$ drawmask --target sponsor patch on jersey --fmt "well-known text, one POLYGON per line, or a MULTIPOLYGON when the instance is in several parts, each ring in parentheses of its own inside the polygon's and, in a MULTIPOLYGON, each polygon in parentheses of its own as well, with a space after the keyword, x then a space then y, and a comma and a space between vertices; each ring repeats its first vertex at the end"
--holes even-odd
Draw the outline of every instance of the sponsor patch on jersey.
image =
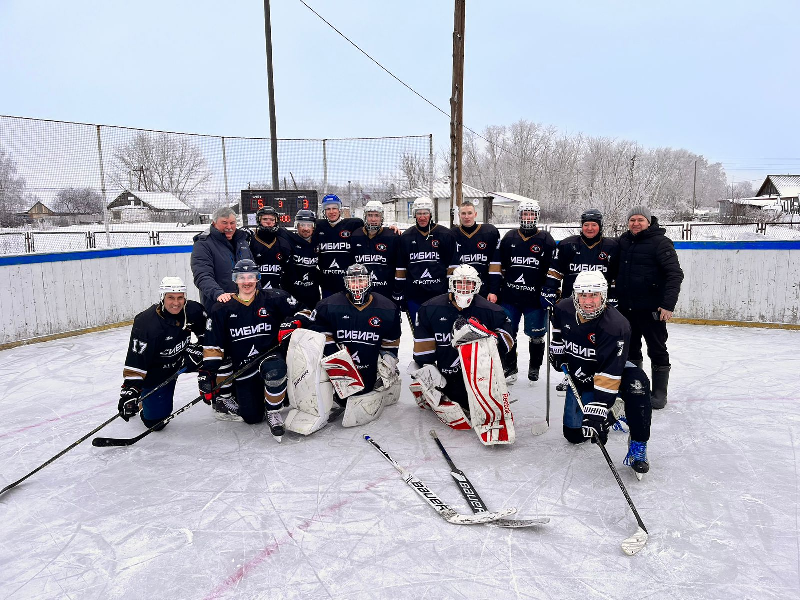
POLYGON ((349 230, 344 230, 340 232, 340 237, 345 238, 346 238, 350 237, 351 233, 349 230))
POLYGON ((601 260, 606 260, 610 257, 609 256, 606 252, 600 252, 598 255, 598 259, 601 260))
POLYGON ((261 307, 258 311, 258 316, 264 318, 265 318, 269 315, 266 309, 267 308, 261 307))
POLYGON ((378 243, 375 247, 377 251, 383 252, 387 250, 387 248, 386 244, 382 243, 378 243))
POLYGON ((535 244, 530 247, 531 252, 538 253, 542 250, 541 249, 538 245, 535 244))
POLYGON ((621 356, 623 355, 624 347, 624 340, 618 340, 617 343, 618 349, 617 356, 621 356))
POLYGON ((297 300, 292 296, 289 296, 287 299, 287 303, 292 306, 297 304, 297 300))
POLYGON ((280 261, 281 259, 282 261, 282 254, 280 253, 276 253, 276 260, 280 261))
POLYGON ((379 327, 381 323, 381 319, 380 318, 376 316, 372 316, 368 321, 369 325, 375 327, 379 327))
POLYGON ((437 248, 439 245, 439 240, 434 239, 433 241, 432 239, 431 245, 433 248, 437 248))
POLYGON ((590 333, 588 336, 589 341, 593 344, 597 343, 596 342, 596 337, 595 333, 590 333))
POLYGON ((487 246, 486 242, 482 241, 480 242, 478 242, 477 247, 482 250, 486 248, 487 246))

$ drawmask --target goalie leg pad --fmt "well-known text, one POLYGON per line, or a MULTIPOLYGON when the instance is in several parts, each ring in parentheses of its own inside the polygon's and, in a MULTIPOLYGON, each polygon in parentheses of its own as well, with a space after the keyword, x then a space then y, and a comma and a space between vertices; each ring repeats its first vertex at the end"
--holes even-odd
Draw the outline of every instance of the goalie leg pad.
POLYGON ((374 390, 364 394, 352 396, 348 399, 343 416, 342 423, 342 427, 351 427, 363 425, 379 418, 383 411, 385 404, 385 392, 382 390, 374 390))
POLYGON ((447 381, 434 365, 428 364, 416 370, 409 369, 409 373, 414 381, 409 387, 418 405, 422 408, 429 408, 433 410, 442 423, 454 429, 470 429, 471 427, 460 405, 449 400, 438 388, 444 388, 447 381))
POLYGON ((515 433, 509 401, 509 397, 497 344, 496 338, 484 338, 458 347, 463 377, 468 399, 472 425, 484 445, 510 444, 515 441, 515 433))
POLYGON ((284 423, 286 429, 304 435, 308 435, 326 426, 333 403, 333 389, 325 370, 321 365, 326 338, 323 334, 306 329, 298 329, 292 334, 287 354, 288 394, 291 408, 284 423))
POLYGON ((342 399, 363 391, 365 387, 362 378, 355 365, 349 352, 346 348, 341 348, 340 350, 322 359, 322 366, 324 367, 337 395, 342 399))

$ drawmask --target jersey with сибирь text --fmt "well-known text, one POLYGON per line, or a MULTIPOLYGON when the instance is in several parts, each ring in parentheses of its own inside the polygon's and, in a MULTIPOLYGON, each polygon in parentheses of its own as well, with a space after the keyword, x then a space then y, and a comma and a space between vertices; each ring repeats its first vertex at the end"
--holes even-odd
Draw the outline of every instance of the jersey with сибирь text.
POLYGON ((326 219, 318 219, 316 223, 315 235, 319 256, 319 268, 321 275, 320 283, 324 291, 331 293, 344 290, 343 278, 351 262, 351 233, 363 226, 363 220, 356 218, 343 218, 333 225, 326 219))
POLYGON ((420 230, 416 225, 404 231, 401 237, 397 260, 396 278, 396 293, 405 297, 406 300, 421 303, 448 290, 447 272, 455 247, 455 241, 449 230, 438 224, 433 226, 428 230, 420 230))
POLYGON ((381 228, 371 238, 364 227, 354 231, 351 237, 352 264, 363 264, 370 272, 370 279, 372 290, 380 293, 385 296, 391 297, 394 291, 396 262, 400 236, 390 229, 381 228))
POLYGON ((538 308, 541 288, 545 281, 551 263, 555 242, 548 232, 538 229, 534 233, 518 229, 507 232, 500 243, 500 257, 503 279, 499 300, 504 303, 538 308))
POLYGON ((496 227, 490 224, 477 224, 471 230, 462 226, 451 228, 451 232, 455 239, 455 250, 451 261, 450 272, 461 264, 467 264, 475 268, 482 282, 479 292, 481 296, 485 297, 490 293, 498 295, 502 278, 500 266, 499 253, 500 235, 496 227))
POLYGON ((559 283, 563 281, 561 288, 561 295, 565 298, 572 294, 574 282, 580 272, 587 271, 597 271, 603 274, 609 285, 609 297, 615 297, 613 283, 617 274, 619 263, 619 245, 617 240, 600 236, 593 240, 588 241, 580 235, 576 235, 565 238, 558 243, 554 251, 553 258, 548 274, 546 285, 555 289, 559 289, 559 283))

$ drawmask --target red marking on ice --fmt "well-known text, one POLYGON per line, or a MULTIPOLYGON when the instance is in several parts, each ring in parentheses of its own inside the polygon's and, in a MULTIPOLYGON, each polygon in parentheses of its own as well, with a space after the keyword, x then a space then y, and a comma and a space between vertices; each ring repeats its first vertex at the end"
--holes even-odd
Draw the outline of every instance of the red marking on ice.
MULTIPOLYGON (((240 567, 226 578, 207 595, 203 600, 211 600, 219 598, 222 594, 235 585, 279 550, 281 546, 294 541, 294 537, 298 532, 302 532, 308 529, 322 518, 330 517, 346 506, 354 502, 357 496, 372 489, 385 481, 396 478, 396 476, 388 475, 380 479, 367 484, 363 489, 353 493, 348 497, 327 507, 321 512, 316 514, 314 518, 304 520, 293 530, 288 531, 284 536, 261 550, 256 557, 240 567)), ((433 458, 427 458, 421 462, 427 462, 433 458)))
POLYGON ((110 405, 115 404, 115 401, 110 401, 99 404, 92 407, 69 413, 56 417, 42 421, 14 430, 0 434, 0 439, 18 433, 32 429, 76 415, 80 414, 110 405))

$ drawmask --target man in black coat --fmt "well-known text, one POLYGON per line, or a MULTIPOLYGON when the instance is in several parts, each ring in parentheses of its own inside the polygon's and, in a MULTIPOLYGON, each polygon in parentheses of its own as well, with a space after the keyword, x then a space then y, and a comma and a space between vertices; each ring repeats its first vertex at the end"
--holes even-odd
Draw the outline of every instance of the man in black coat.
POLYGON ((667 350, 667 333, 666 322, 671 319, 677 302, 683 275, 672 241, 665 236, 665 229, 659 226, 657 218, 645 206, 636 206, 628 212, 628 231, 619 237, 620 255, 616 287, 620 310, 631 324, 631 339, 629 360, 641 367, 642 361, 642 336, 646 343, 652 369, 652 408, 661 409, 666 405, 670 365, 669 354, 667 350))
POLYGON ((193 238, 194 243, 191 255, 191 268, 195 285, 200 290, 202 304, 209 312, 216 302, 228 302, 238 289, 232 278, 233 267, 240 260, 253 258, 248 242, 249 238, 246 230, 236 228, 236 215, 230 207, 223 207, 214 212, 209 231, 201 233, 193 238))

